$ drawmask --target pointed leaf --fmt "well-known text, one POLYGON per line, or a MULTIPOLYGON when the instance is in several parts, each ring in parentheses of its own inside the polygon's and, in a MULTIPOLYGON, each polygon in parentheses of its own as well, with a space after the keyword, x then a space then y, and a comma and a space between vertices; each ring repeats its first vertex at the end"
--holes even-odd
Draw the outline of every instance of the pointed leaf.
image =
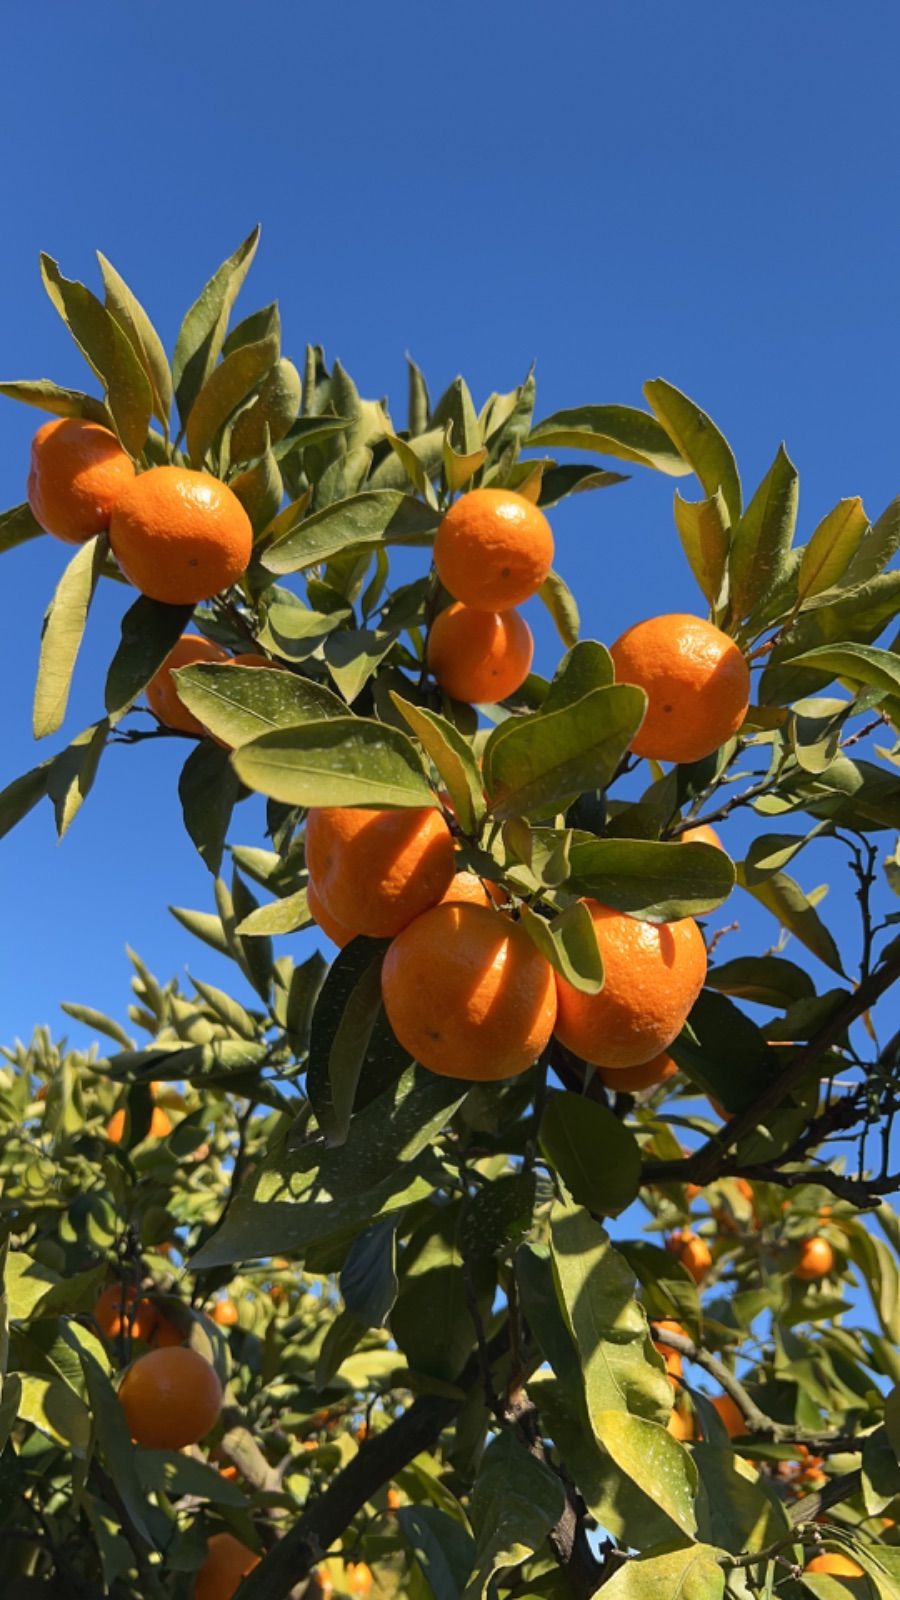
POLYGON ((102 571, 108 548, 106 535, 98 535, 80 547, 69 563, 58 584, 44 620, 39 666, 34 698, 33 721, 34 738, 39 739, 57 731, 64 721, 72 675, 82 639, 91 601, 102 571))
POLYGON ((472 1493, 470 1514, 476 1541, 475 1571, 463 1592, 462 1600, 483 1600, 492 1577, 500 1569, 518 1566, 541 1547, 548 1531, 562 1518, 565 1505, 563 1486, 558 1476, 527 1450, 511 1431, 500 1433, 485 1453, 472 1493))
POLYGON ((529 449, 553 446, 587 450, 648 466, 672 476, 686 476, 691 469, 658 421, 649 414, 633 408, 614 406, 587 406, 558 412, 538 423, 524 442, 529 449))
POLYGON ((704 596, 712 607, 716 605, 727 566, 730 522, 727 507, 719 489, 710 498, 701 502, 688 502, 676 491, 674 502, 674 516, 680 539, 692 571, 704 596))
POLYGON ((892 696, 900 696, 900 656, 894 651, 867 644, 835 643, 812 649, 792 658, 792 667, 805 666, 845 680, 854 685, 867 686, 884 692, 892 696))
POLYGON ((0 794, 0 839, 24 818, 47 793, 48 778, 50 763, 45 762, 12 781, 0 794))
POLYGON ((557 972, 580 992, 591 994, 599 992, 603 983, 603 966, 590 913, 583 901, 577 901, 549 922, 523 904, 520 910, 520 920, 533 942, 557 972))
POLYGON ((508 719, 493 731, 485 747, 483 768, 493 814, 500 820, 553 808, 557 811, 588 789, 604 788, 609 783, 642 720, 647 700, 642 690, 628 685, 614 685, 588 693, 560 710, 508 719))
POLYGON ((641 1181, 641 1154, 635 1137, 609 1109, 595 1101, 574 1093, 558 1092, 548 1098, 540 1126, 540 1147, 578 1204, 600 1215, 617 1215, 637 1197, 641 1181))
POLYGON ((776 588, 786 569, 796 524, 799 489, 798 472, 781 445, 771 468, 757 490, 733 533, 729 561, 731 617, 736 621, 750 616, 758 605, 776 588))
POLYGON ((43 536, 45 531, 36 520, 27 502, 0 514, 0 553, 4 553, 35 538, 43 536))
POLYGON ((73 740, 69 747, 54 758, 47 769, 47 792, 54 806, 58 836, 62 838, 85 800, 93 784, 111 727, 107 718, 87 729, 73 740))
POLYGON ((196 398, 205 383, 221 352, 230 312, 248 271, 257 247, 260 230, 257 226, 234 254, 221 265, 186 315, 178 335, 172 365, 172 373, 180 417, 185 423, 196 398))
POLYGON ((141 594, 125 614, 121 624, 121 639, 108 670, 105 691, 106 710, 114 725, 144 690, 187 626, 193 613, 193 606, 168 606, 141 594))
POLYGON ((163 425, 167 426, 173 400, 173 389, 171 373, 162 342, 145 310, 120 275, 104 255, 97 252, 105 289, 107 308, 129 338, 147 375, 153 395, 154 413, 163 425))
POLYGON ((568 648, 572 648, 579 639, 580 617, 577 602, 569 587, 557 572, 551 571, 538 592, 549 613, 553 620, 563 644, 568 648))
POLYGON ((252 937, 282 935, 307 926, 313 920, 309 911, 306 888, 302 888, 297 892, 258 908, 252 912, 235 929, 241 937, 252 937))
POLYGON ((840 501, 821 521, 803 552, 798 579, 798 598, 802 600, 830 588, 841 579, 859 549, 869 525, 862 501, 858 496, 840 501))
POLYGON ((83 284, 63 277, 56 262, 42 253, 41 272, 47 293, 94 371, 104 384, 109 412, 124 448, 133 456, 139 456, 146 442, 153 402, 149 380, 129 339, 110 311, 83 284))
POLYGON ((465 833, 475 833, 485 811, 482 776, 470 745, 449 720, 432 711, 414 705, 391 690, 390 699, 417 737, 433 763, 448 792, 451 804, 461 827, 465 833))
POLYGON ((180 775, 178 786, 185 826, 200 855, 211 872, 218 873, 233 808, 237 798, 239 785, 229 760, 229 752, 204 738, 190 753, 180 775))
POLYGON ((737 883, 770 911, 802 944, 839 975, 845 975, 837 945, 809 899, 794 879, 780 870, 757 878, 743 863, 736 866, 737 883))
POLYGON ((273 729, 293 727, 302 722, 332 717, 346 718, 347 706, 330 689, 293 673, 226 664, 205 663, 176 671, 173 675, 180 699, 215 737, 234 749, 273 729))
POLYGON ((200 469, 219 431, 242 400, 259 384, 278 358, 280 335, 277 331, 265 339, 237 348, 213 369, 192 405, 186 424, 186 436, 189 453, 194 466, 200 469))
POLYGON ((265 568, 279 574, 302 570, 325 561, 342 552, 379 544, 428 545, 440 521, 440 513, 423 502, 396 490, 384 489, 365 491, 334 503, 301 519, 293 526, 289 523, 266 549, 262 558, 265 568))
POLYGON ((571 846, 569 887, 614 908, 638 916, 667 921, 704 914, 725 902, 735 883, 735 866, 721 848, 701 843, 686 844, 618 838, 577 841, 571 846))
POLYGON ((366 719, 347 716, 276 729, 242 745, 233 755, 233 765, 243 784, 289 805, 320 806, 428 806, 436 803, 414 746, 398 729, 366 719))
POLYGON ((43 410, 60 417, 79 417, 98 422, 107 427, 111 426, 111 416, 103 402, 91 395, 59 385, 48 379, 0 382, 0 395, 43 410))
POLYGON ((730 446, 712 421, 693 401, 672 385, 661 378, 644 383, 643 391, 648 403, 681 455, 698 477, 708 497, 712 498, 720 491, 731 523, 736 523, 741 516, 741 487, 736 463, 730 446))
POLYGON ((307 1085, 319 1125, 332 1145, 342 1144, 347 1136, 359 1077, 381 1007, 381 969, 385 948, 385 942, 356 938, 339 954, 325 981, 313 1012, 307 1085))
POLYGON ((297 417, 301 398, 301 379, 296 366, 285 357, 276 361, 259 386, 257 394, 236 419, 230 433, 229 445, 231 462, 249 461, 265 452, 267 437, 274 444, 283 438, 297 417))

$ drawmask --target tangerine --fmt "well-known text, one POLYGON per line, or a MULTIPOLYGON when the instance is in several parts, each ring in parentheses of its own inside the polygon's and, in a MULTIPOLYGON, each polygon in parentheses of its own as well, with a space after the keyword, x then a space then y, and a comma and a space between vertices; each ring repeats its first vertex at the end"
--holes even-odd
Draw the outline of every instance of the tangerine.
POLYGON ((679 835, 679 842, 684 843, 691 842, 708 844, 724 852, 724 847, 721 840, 715 830, 708 824, 702 823, 687 829, 679 835))
MULTIPOLYGON (((653 1340, 654 1347, 663 1359, 671 1382, 674 1388, 677 1384, 683 1373, 683 1358, 681 1352, 667 1345, 653 1340)), ((654 1321, 652 1328, 654 1332, 661 1331, 668 1331, 684 1337, 688 1337, 685 1329, 675 1321, 664 1319, 654 1321)))
POLYGON ((559 1004, 556 1033, 563 1045, 591 1064, 613 1069, 637 1067, 656 1059, 677 1036, 702 988, 707 971, 707 953, 697 922, 689 918, 661 925, 641 921, 589 899, 584 902, 589 909, 604 967, 604 987, 592 996, 575 989, 563 977, 557 977, 559 1004))
POLYGON ((92 1315, 106 1339, 115 1339, 126 1333, 137 1339, 148 1341, 159 1320, 159 1311, 145 1296, 139 1299, 135 1287, 112 1283, 102 1290, 94 1304, 92 1315))
POLYGON ((509 610, 537 593, 551 569, 554 551, 553 533, 543 512, 526 498, 508 489, 478 488, 463 495, 449 508, 438 528, 433 549, 434 563, 441 581, 454 599, 474 609, 492 612, 509 610))
POLYGON ((79 418, 59 418, 43 424, 33 438, 27 492, 28 504, 41 527, 65 542, 80 544, 107 529, 117 500, 135 476, 134 464, 113 433, 102 425, 79 418))
POLYGON ((370 1594, 373 1584, 373 1573, 366 1562, 346 1562, 346 1568, 348 1593, 352 1596, 362 1599, 370 1594))
POLYGON ((172 1320, 160 1314, 149 1340, 151 1347, 155 1349, 170 1348, 184 1344, 185 1336, 181 1328, 172 1320))
POLYGON ((598 1068, 598 1075, 605 1086, 616 1092, 637 1093, 656 1086, 674 1076, 678 1070, 677 1063, 665 1052, 663 1052, 642 1065, 623 1068, 598 1068))
POLYGON ((331 918, 355 933, 378 937, 393 937, 421 913, 434 906, 443 897, 455 873, 454 841, 442 813, 437 808, 399 808, 391 811, 348 808, 311 808, 307 819, 306 864, 318 900, 331 918))
POLYGON ((319 927, 338 948, 342 948, 356 936, 354 930, 347 928, 336 919, 331 917, 319 897, 311 880, 307 884, 307 905, 310 915, 319 927))
POLYGON ((638 756, 679 763, 697 762, 715 751, 741 727, 750 701, 750 675, 746 660, 735 642, 707 621, 687 614, 666 614, 634 624, 611 647, 617 681, 638 685, 649 697, 645 718, 631 745, 638 756))
POLYGON ((182 635, 149 682, 145 691, 150 708, 164 725, 172 729, 199 737, 206 737, 207 729, 179 699, 172 671, 202 662, 225 663, 228 659, 227 652, 214 642, 197 634, 187 633, 182 635))
POLYGON ((222 1386, 212 1365, 190 1347, 181 1346, 154 1350, 136 1359, 126 1371, 119 1389, 119 1396, 132 1436, 136 1443, 153 1448, 179 1449, 196 1443, 212 1429, 218 1419, 222 1404, 222 1386))
POLYGON ((798 1258, 792 1270, 793 1277, 804 1282, 816 1281, 826 1276, 832 1271, 834 1264, 834 1252, 829 1242, 821 1236, 815 1236, 802 1241, 798 1258))
MULTIPOLYGON (((162 1107, 154 1106, 151 1113, 149 1128, 145 1138, 164 1139, 172 1130, 172 1121, 162 1107)), ((107 1125, 106 1136, 112 1143, 120 1143, 124 1135, 126 1122, 126 1112, 123 1106, 114 1111, 107 1125)))
POLYGON ((172 465, 153 467, 135 477, 117 500, 109 527, 111 547, 125 576, 146 596, 168 604, 188 605, 207 599, 233 584, 246 570, 252 550, 252 527, 246 512, 232 490, 210 474, 172 465))
POLYGON ((231 1600, 242 1580, 262 1559, 230 1532, 215 1533, 209 1538, 206 1558, 197 1573, 194 1586, 194 1600, 231 1600))
POLYGON ((812 1559, 803 1570, 807 1573, 826 1573, 835 1576, 842 1576, 854 1578, 864 1576, 864 1570, 851 1558, 839 1552, 823 1552, 812 1559))
POLYGON ((229 1297, 217 1301, 212 1312, 212 1319, 218 1326, 229 1327, 237 1324, 239 1315, 236 1303, 229 1297))
POLYGON ((695 1428, 693 1415, 685 1412, 676 1406, 671 1413, 667 1425, 667 1430, 680 1442, 692 1441, 695 1437, 695 1428))
POLYGON ((428 664, 441 689, 452 698, 473 704, 494 703, 514 693, 529 675, 533 654, 533 639, 530 628, 516 610, 488 611, 475 609, 457 602, 440 613, 431 628, 427 649, 428 664))
POLYGON ((677 1257, 698 1286, 707 1275, 712 1265, 712 1255, 705 1241, 689 1229, 678 1229, 666 1240, 666 1248, 677 1257))
POLYGON ((382 970, 382 995, 388 1019, 398 1040, 420 1064, 439 1075, 475 1081, 491 1081, 515 1076, 530 1066, 548 1043, 557 1012, 553 970, 521 926, 500 913, 471 903, 438 905, 408 925, 390 944, 382 970))
POLYGON ((741 1410, 733 1398, 724 1393, 712 1398, 711 1402, 723 1423, 730 1438, 739 1437, 747 1434, 750 1430, 741 1410))

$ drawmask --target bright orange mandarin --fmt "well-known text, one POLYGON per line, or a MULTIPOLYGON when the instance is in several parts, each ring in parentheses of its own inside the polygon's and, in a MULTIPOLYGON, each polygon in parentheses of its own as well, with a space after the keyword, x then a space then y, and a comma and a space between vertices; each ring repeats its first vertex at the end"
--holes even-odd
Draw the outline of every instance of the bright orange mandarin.
POLYGON ((425 1067, 441 1076, 488 1082, 513 1076, 530 1067, 547 1043, 555 1020, 556 1000, 552 969, 521 927, 502 914, 473 904, 439 904, 411 923, 389 946, 382 972, 382 994, 389 1021, 398 1041, 425 1067))
POLYGON ((63 418, 46 422, 36 433, 32 442, 27 498, 35 518, 46 531, 69 543, 82 543, 109 527, 112 511, 122 493, 134 478, 135 466, 112 432, 99 424, 76 418, 63 418))
POLYGON ((617 681, 643 687, 649 699, 646 717, 631 745, 637 755, 681 764, 700 760, 712 753, 739 729, 746 713, 750 695, 750 674, 745 658, 733 640, 705 620, 686 614, 667 614, 638 623, 624 633, 611 648, 617 681))
POLYGON ((245 572, 252 551, 252 527, 242 504, 227 486, 209 474, 176 466, 159 466, 138 475, 119 497, 110 524, 110 544, 124 574, 144 595, 169 604, 192 604, 211 597, 232 584, 245 572))
MULTIPOLYGON (((439 903, 468 903, 488 907, 495 903, 494 898, 486 884, 476 873, 467 870, 463 870, 455 873, 447 890, 439 903)), ((492 884, 493 889, 500 887, 492 884)))
MULTIPOLYGON (((683 1371, 683 1359, 680 1352, 662 1343, 654 1341, 654 1347, 664 1360, 669 1377, 673 1387, 677 1388, 677 1380, 681 1378, 683 1371)), ((656 1321, 652 1325, 652 1331, 672 1332, 683 1337, 687 1337, 686 1330, 675 1321, 665 1319, 656 1321)))
POLYGON ((851 1558, 841 1553, 835 1552, 823 1552, 812 1559, 803 1570, 807 1573, 826 1573, 834 1576, 859 1577, 864 1576, 864 1570, 851 1558))
POLYGON ((529 627, 517 611, 483 611, 457 603, 439 613, 430 631, 427 652, 428 664, 442 690, 452 698, 473 704, 494 703, 514 693, 529 675, 533 654, 533 639, 529 627))
POLYGON ((112 1340, 127 1332, 135 1339, 148 1340, 159 1320, 158 1309, 146 1298, 138 1299, 134 1286, 128 1286, 124 1292, 124 1319, 122 1314, 123 1298, 122 1286, 116 1282, 103 1289, 94 1304, 93 1315, 104 1336, 112 1340))
POLYGON ((713 828, 707 824, 700 824, 684 831, 679 837, 681 844, 690 842, 707 844, 724 851, 724 847, 720 838, 713 828))
MULTIPOLYGON (((165 1138, 172 1130, 171 1119, 161 1107, 154 1107, 151 1114, 150 1125, 145 1138, 165 1138)), ((121 1143, 125 1131, 126 1111, 121 1107, 114 1111, 107 1125, 106 1132, 107 1138, 114 1143, 121 1143)))
POLYGON ((230 1600, 237 1590, 244 1576, 259 1564, 261 1558, 228 1531, 211 1535, 208 1544, 208 1553, 196 1576, 194 1588, 194 1600, 230 1600))
POLYGON ((238 1321, 238 1307, 232 1298, 226 1298, 216 1301, 212 1314, 212 1319, 217 1325, 225 1327, 234 1326, 238 1321))
POLYGON ((213 1366, 190 1347, 180 1346, 154 1350, 136 1360, 126 1371, 119 1389, 119 1395, 133 1439, 146 1447, 177 1449, 196 1443, 213 1428, 219 1416, 223 1398, 221 1385, 213 1366))
POLYGON ((832 1271, 834 1264, 834 1253, 829 1241, 819 1236, 814 1236, 803 1241, 800 1247, 800 1253, 792 1271, 793 1278, 803 1281, 816 1281, 826 1276, 832 1271))
POLYGON ((175 1322, 163 1315, 160 1315, 148 1341, 152 1348, 157 1349, 170 1348, 184 1344, 185 1340, 185 1335, 175 1322))
POLYGON ((666 1241, 666 1248, 676 1256, 697 1284, 701 1283, 708 1273, 712 1265, 712 1255, 706 1242, 689 1229, 675 1231, 666 1241))
POLYGON ((307 903, 309 912, 318 926, 338 948, 342 948, 356 936, 354 930, 347 928, 330 915, 323 904, 311 880, 307 884, 307 903))
POLYGON ((668 1431, 680 1442, 692 1441, 695 1436, 695 1430, 693 1414, 685 1412, 676 1406, 674 1407, 667 1424, 668 1431))
POLYGON ((361 1600, 370 1594, 373 1584, 373 1573, 366 1562, 347 1562, 346 1566, 348 1594, 361 1600))
POLYGON ((433 555, 439 578, 454 599, 472 608, 490 612, 509 610, 537 593, 551 569, 554 551, 553 533, 545 516, 532 502, 510 490, 485 488, 473 490, 459 498, 444 516, 435 539, 433 555))
MULTIPOLYGON (((440 903, 465 902, 488 906, 492 903, 492 897, 482 881, 476 874, 468 871, 456 872, 440 903)), ((315 922, 339 948, 343 948, 354 936, 353 930, 346 928, 335 919, 330 917, 310 881, 307 886, 307 901, 309 910, 315 922)))
POLYGON ((659 1055, 678 1035, 706 980, 707 956, 701 932, 692 918, 660 925, 642 922, 589 899, 584 902, 590 911, 604 967, 604 987, 598 994, 586 995, 558 976, 559 1007, 556 1033, 563 1045, 594 1065, 617 1069, 641 1066, 659 1055))
POLYGON ((174 670, 204 662, 224 663, 229 659, 226 651, 212 641, 196 634, 186 633, 180 638, 148 684, 145 693, 151 709, 165 726, 198 737, 206 736, 206 728, 179 699, 172 675, 174 670))
POLYGON ((598 1075, 604 1085, 615 1092, 638 1093, 666 1081, 676 1074, 678 1070, 676 1063, 667 1053, 663 1052, 644 1064, 628 1068, 612 1068, 602 1067, 598 1069, 598 1075))
POLYGON ((739 1407, 732 1397, 724 1393, 712 1398, 712 1405, 719 1415, 728 1433, 731 1438, 743 1436, 749 1432, 748 1426, 739 1407))
POLYGON ((441 812, 435 808, 399 808, 395 810, 369 810, 358 808, 314 808, 309 811, 306 834, 306 863, 316 896, 329 917, 355 933, 390 938, 443 897, 455 873, 454 842, 441 812))

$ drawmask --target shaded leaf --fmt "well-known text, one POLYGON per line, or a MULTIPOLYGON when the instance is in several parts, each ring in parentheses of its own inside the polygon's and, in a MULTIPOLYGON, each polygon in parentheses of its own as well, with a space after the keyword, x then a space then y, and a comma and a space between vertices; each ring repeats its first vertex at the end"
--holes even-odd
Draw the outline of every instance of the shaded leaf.
POLYGON ((649 414, 633 408, 613 406, 588 406, 560 411, 537 423, 524 443, 533 448, 552 446, 581 449, 638 463, 674 476, 686 476, 691 469, 658 421, 649 414))
POLYGON ((65 717, 72 675, 82 639, 89 609, 108 550, 106 535, 98 535, 81 546, 70 561, 58 584, 44 620, 39 665, 34 697, 33 726, 34 738, 39 739, 59 730, 65 717))
POLYGON ((0 554, 38 537, 44 536, 44 530, 36 520, 29 504, 26 502, 0 514, 0 554))
POLYGON ((53 759, 47 768, 47 792, 53 804, 58 835, 62 838, 91 790, 110 730, 109 720, 105 719, 85 730, 62 752, 53 759))
POLYGON ((381 1004, 381 968, 386 942, 357 937, 339 953, 318 996, 312 1019, 307 1088, 319 1125, 331 1144, 342 1144, 347 1137, 358 1081, 381 1004))
POLYGON ((360 1234, 351 1245, 340 1274, 340 1287, 346 1308, 366 1327, 383 1327, 397 1296, 398 1286, 396 1267, 396 1221, 388 1218, 360 1234))
POLYGON ((89 1350, 81 1350, 80 1357, 97 1435, 106 1465, 112 1474, 119 1494, 132 1524, 139 1534, 151 1548, 155 1548, 155 1542, 145 1515, 146 1504, 144 1492, 137 1472, 135 1451, 131 1441, 125 1414, 108 1378, 89 1350))
POLYGON ((163 344, 146 312, 120 275, 104 255, 98 250, 97 254, 105 289, 107 308, 130 340, 146 373, 152 391, 154 414, 167 427, 173 400, 172 378, 163 344))
POLYGON ((125 713, 146 687, 185 629, 193 613, 193 607, 167 605, 140 594, 121 620, 121 639, 108 670, 105 689, 106 710, 113 724, 125 713))
POLYGON ((725 852, 714 846, 698 842, 684 844, 619 838, 578 840, 571 847, 569 887, 618 910, 645 917, 669 921, 710 911, 725 902, 735 882, 735 867, 725 852))
POLYGON ((549 922, 523 904, 520 910, 520 919, 528 935, 556 972, 580 992, 594 995, 601 989, 603 981, 603 965, 590 912, 583 902, 577 901, 549 922))
POLYGON ((771 468, 757 490, 733 533, 729 560, 730 598, 731 617, 736 621, 749 616, 777 585, 785 570, 796 524, 799 488, 798 472, 781 445, 771 468))
POLYGON ((215 874, 219 870, 232 811, 239 792, 238 781, 229 761, 229 752, 208 740, 201 740, 190 753, 179 777, 178 789, 186 829, 207 867, 215 874))
POLYGON ((540 1139, 542 1151, 563 1180, 577 1204, 602 1215, 618 1214, 636 1198, 640 1186, 641 1154, 635 1137, 611 1111, 597 1102, 573 1093, 561 1092, 549 1096, 541 1122, 540 1139))
POLYGON ((452 806, 463 832, 474 833, 485 812, 482 776, 471 747, 468 742, 449 720, 432 711, 414 705, 391 690, 390 699, 420 741, 446 787, 452 806))
POLYGON ((727 566, 730 522, 726 504, 719 489, 709 499, 701 502, 688 502, 676 491, 674 502, 675 522, 684 551, 701 591, 711 606, 716 606, 727 566))
POLYGON ((172 374, 180 417, 184 424, 196 398, 205 383, 221 352, 230 313, 256 251, 260 230, 258 225, 232 255, 218 269, 187 313, 178 334, 172 364, 172 374))
POLYGON ((146 442, 153 402, 151 386, 140 360, 128 337, 110 311, 82 283, 62 277, 57 262, 42 252, 41 271, 47 293, 91 367, 104 384, 109 412, 123 447, 133 456, 139 456, 146 442))
POLYGON ((832 970, 844 977, 844 971, 837 945, 809 899, 794 879, 782 871, 773 872, 757 877, 744 863, 736 865, 737 883, 770 911, 786 929, 832 970))

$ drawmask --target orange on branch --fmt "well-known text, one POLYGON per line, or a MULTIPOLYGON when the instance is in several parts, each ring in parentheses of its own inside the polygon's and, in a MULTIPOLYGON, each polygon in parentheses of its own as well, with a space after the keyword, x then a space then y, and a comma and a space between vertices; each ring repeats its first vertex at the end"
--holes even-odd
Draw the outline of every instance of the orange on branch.
POLYGON ((661 761, 688 763, 703 760, 737 732, 744 719, 750 699, 750 674, 745 658, 735 642, 710 623, 688 614, 668 614, 643 621, 630 628, 610 647, 617 681, 637 685, 648 695, 646 718, 631 743, 637 755, 661 761))
POLYGON ((803 1241, 800 1247, 799 1254, 792 1270, 793 1277, 804 1282, 816 1281, 826 1276, 832 1271, 834 1264, 834 1252, 829 1242, 821 1236, 814 1236, 803 1241))
POLYGON ((667 1424, 667 1430, 680 1442, 692 1441, 695 1437, 695 1427, 693 1414, 682 1410, 676 1405, 671 1412, 667 1424))
POLYGON ((319 897, 311 880, 307 884, 307 904, 309 912, 318 926, 335 945, 342 948, 356 936, 354 930, 346 927, 330 915, 319 897))
POLYGON ((207 599, 233 584, 246 570, 252 550, 252 528, 246 511, 229 488, 210 474, 177 466, 158 466, 136 476, 117 501, 110 524, 110 545, 125 576, 146 596, 168 604, 191 604, 207 599))
POLYGON ((675 1255, 697 1284, 701 1284, 712 1266, 712 1256, 709 1248, 705 1241, 689 1229, 678 1229, 666 1241, 666 1248, 675 1255))
POLYGON ((312 808, 308 814, 306 834, 306 863, 317 899, 331 919, 350 931, 375 937, 392 937, 443 897, 455 873, 455 855, 452 834, 438 808, 400 808, 393 810, 368 810, 360 808, 312 808))
POLYGON ((665 1052, 664 1052, 641 1065, 621 1068, 598 1067, 598 1075, 603 1085, 617 1093, 621 1092, 634 1094, 656 1086, 674 1076, 678 1070, 677 1063, 665 1052))
POLYGON ((29 505, 41 528, 68 543, 82 543, 108 528, 115 505, 136 474, 133 462, 112 432, 99 424, 77 418, 62 418, 46 422, 33 437, 27 495, 29 505))
POLYGON ((712 1398, 711 1403, 718 1414, 731 1438, 743 1436, 750 1431, 742 1412, 734 1399, 725 1393, 712 1398))
POLYGON ((204 662, 225 663, 228 659, 227 652, 214 642, 196 634, 187 633, 182 635, 148 684, 145 693, 151 709, 166 727, 202 738, 207 734, 206 728, 179 699, 172 675, 174 670, 204 662))
POLYGON ((496 702, 514 693, 529 675, 533 654, 533 638, 529 627, 516 610, 486 611, 455 603, 440 613, 431 628, 427 649, 428 664, 441 689, 452 698, 475 704, 496 702))
MULTIPOLYGON (((159 1139, 166 1137, 172 1130, 172 1122, 164 1109, 154 1105, 151 1114, 149 1129, 145 1137, 159 1139)), ((106 1132, 107 1138, 114 1143, 120 1143, 124 1136, 126 1121, 126 1112, 124 1107, 119 1107, 113 1113, 107 1125, 106 1132)))
POLYGON ((823 1552, 814 1557, 804 1568, 804 1572, 827 1574, 834 1576, 855 1578, 864 1576, 864 1569, 851 1558, 839 1552, 823 1552))
POLYGON ((153 1350, 136 1360, 126 1371, 119 1389, 119 1396, 132 1437, 136 1443, 153 1448, 179 1449, 198 1442, 216 1425, 221 1409, 223 1396, 220 1381, 212 1365, 190 1347, 182 1346, 153 1350))
MULTIPOLYGON (((683 1358, 681 1352, 663 1343, 653 1339, 654 1347, 663 1359, 671 1382, 675 1388, 683 1373, 683 1358)), ((666 1319, 652 1321, 650 1333, 669 1332, 687 1338, 687 1332, 681 1325, 674 1321, 666 1319)))
POLYGON ((604 967, 604 987, 596 994, 586 995, 558 976, 559 1011, 555 1031, 562 1044, 589 1063, 613 1069, 639 1067, 658 1057, 678 1035, 706 980, 707 952, 697 923, 690 918, 661 925, 642 922, 590 899, 584 901, 590 912, 604 967))
POLYGON ((704 843, 719 849, 724 852, 724 847, 720 838, 713 828, 707 824, 699 824, 686 830, 679 835, 679 843, 704 843))
POLYGON ((194 1600, 231 1600, 242 1580, 259 1563, 261 1558, 232 1534, 227 1531, 211 1535, 208 1544, 207 1555, 196 1576, 194 1587, 194 1600))
POLYGON ((155 1305, 145 1297, 139 1297, 134 1287, 130 1285, 123 1290, 121 1283, 112 1283, 102 1290, 94 1304, 92 1314, 105 1337, 112 1340, 126 1333, 136 1339, 148 1341, 159 1320, 159 1313, 155 1305))
POLYGON ((347 1593, 362 1600, 370 1594, 373 1584, 373 1573, 366 1562, 346 1562, 347 1593))
POLYGON ((218 1325, 224 1327, 230 1327, 237 1324, 239 1315, 237 1306, 234 1300, 229 1297, 216 1301, 212 1314, 212 1320, 218 1325))
POLYGON ((428 1069, 440 1075, 474 1081, 489 1081, 515 1076, 533 1063, 549 1040, 557 1009, 552 969, 521 926, 501 913, 471 903, 436 905, 405 928, 389 946, 382 972, 382 993, 388 1019, 399 1042, 428 1069))
POLYGON ((507 489, 483 488, 470 491, 455 502, 442 519, 434 542, 434 561, 440 580, 453 598, 467 606, 489 612, 507 611, 537 593, 551 569, 554 551, 553 534, 546 517, 530 500, 507 489))

